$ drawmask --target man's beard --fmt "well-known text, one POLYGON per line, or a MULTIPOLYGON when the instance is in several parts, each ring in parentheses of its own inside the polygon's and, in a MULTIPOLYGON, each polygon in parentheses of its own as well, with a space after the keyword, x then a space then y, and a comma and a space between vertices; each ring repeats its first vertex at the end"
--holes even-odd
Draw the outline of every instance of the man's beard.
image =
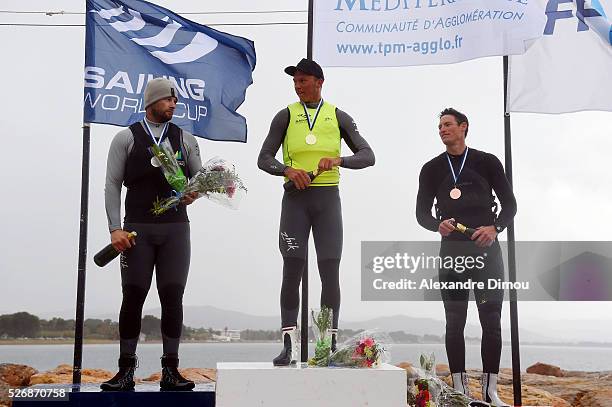
POLYGON ((152 113, 155 122, 158 123, 164 123, 169 121, 172 119, 173 111, 171 114, 167 114, 166 111, 153 110, 152 113))

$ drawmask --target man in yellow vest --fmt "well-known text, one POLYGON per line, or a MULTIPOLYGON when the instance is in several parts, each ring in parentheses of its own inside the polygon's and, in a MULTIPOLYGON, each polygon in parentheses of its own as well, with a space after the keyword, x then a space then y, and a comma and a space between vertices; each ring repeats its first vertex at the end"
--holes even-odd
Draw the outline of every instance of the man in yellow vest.
POLYGON ((259 168, 273 175, 284 176, 286 182, 291 182, 295 187, 293 191, 286 191, 283 197, 279 236, 279 248, 283 257, 283 275, 280 299, 282 332, 284 347, 280 354, 273 362, 275 366, 284 366, 297 361, 297 350, 292 348, 291 338, 295 338, 299 305, 299 288, 306 259, 309 235, 312 228, 317 256, 318 268, 322 284, 321 305, 333 309, 332 334, 332 349, 335 349, 340 303, 339 268, 343 239, 341 205, 338 186, 339 182, 339 167, 359 169, 374 165, 375 159, 372 149, 360 134, 354 121, 349 115, 321 98, 321 93, 324 77, 322 69, 314 60, 302 59, 297 65, 285 68, 285 73, 293 77, 294 87, 299 100, 276 114, 258 157, 259 168), (354 155, 341 156, 341 138, 349 147, 354 155), (276 160, 275 156, 282 144, 283 151, 283 163, 276 160))

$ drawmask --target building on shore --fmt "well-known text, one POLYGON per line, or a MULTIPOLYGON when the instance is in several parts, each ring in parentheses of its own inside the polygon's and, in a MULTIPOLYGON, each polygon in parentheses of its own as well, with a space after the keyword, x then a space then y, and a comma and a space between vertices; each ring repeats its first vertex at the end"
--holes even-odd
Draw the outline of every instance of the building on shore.
POLYGON ((236 330, 224 329, 220 335, 213 335, 213 340, 223 342, 225 342, 240 341, 241 337, 241 332, 240 330, 236 330))

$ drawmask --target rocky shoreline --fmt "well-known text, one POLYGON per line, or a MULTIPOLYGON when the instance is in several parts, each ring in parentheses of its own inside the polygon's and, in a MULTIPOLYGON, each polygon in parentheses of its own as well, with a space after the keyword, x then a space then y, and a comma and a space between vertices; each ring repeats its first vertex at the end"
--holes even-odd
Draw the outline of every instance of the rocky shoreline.
MULTIPOLYGON (((527 368, 527 372, 522 374, 522 392, 523 406, 581 407, 612 407, 612 371, 602 372, 590 372, 568 371, 552 365, 538 363, 527 368)), ((8 388, 30 386, 38 384, 68 384, 72 382, 72 365, 61 365, 49 371, 39 372, 30 366, 11 364, 0 364, 0 407, 10 407, 11 403, 8 397, 8 388)), ((214 382, 216 378, 216 369, 202 368, 179 369, 184 376, 198 383, 214 382)), ((505 401, 512 405, 512 370, 502 368, 499 375, 499 395, 505 401)), ((115 372, 98 369, 82 369, 82 383, 100 383, 111 378, 115 372)), ((480 370, 468 369, 470 387, 474 395, 480 396, 480 370)), ((446 365, 439 364, 435 367, 437 375, 450 384, 450 373, 446 365)), ((160 372, 147 377, 137 379, 138 383, 159 382, 160 372)), ((405 362, 397 365, 407 370, 407 376, 413 372, 412 364, 405 362)))

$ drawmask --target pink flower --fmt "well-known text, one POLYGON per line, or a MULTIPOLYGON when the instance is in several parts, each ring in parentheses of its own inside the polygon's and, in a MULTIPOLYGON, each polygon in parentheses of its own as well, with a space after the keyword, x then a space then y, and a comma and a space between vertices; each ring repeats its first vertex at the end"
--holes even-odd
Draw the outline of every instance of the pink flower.
POLYGON ((374 346, 375 343, 373 339, 369 337, 363 340, 363 344, 368 347, 370 347, 374 346))

